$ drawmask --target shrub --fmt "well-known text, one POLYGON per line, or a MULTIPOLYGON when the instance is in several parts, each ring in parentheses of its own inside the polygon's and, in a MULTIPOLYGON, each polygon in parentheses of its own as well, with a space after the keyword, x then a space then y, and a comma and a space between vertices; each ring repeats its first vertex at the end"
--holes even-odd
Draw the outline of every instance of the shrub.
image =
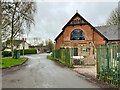
MULTIPOLYGON (((33 48, 29 48, 31 49, 25 49, 24 51, 24 55, 31 54, 37 54, 37 49, 33 48)), ((23 50, 20 50, 20 55, 23 55, 23 50)))

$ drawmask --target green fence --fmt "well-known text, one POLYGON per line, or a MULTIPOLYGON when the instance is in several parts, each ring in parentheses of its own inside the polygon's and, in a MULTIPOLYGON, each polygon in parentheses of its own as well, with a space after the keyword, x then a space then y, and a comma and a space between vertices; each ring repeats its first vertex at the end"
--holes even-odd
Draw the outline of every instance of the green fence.
POLYGON ((101 45, 97 46, 97 77, 99 80, 103 80, 103 81, 114 85, 120 87, 120 44, 118 43, 108 43, 110 44, 101 45))
POLYGON ((58 60, 62 63, 66 64, 67 65, 71 66, 70 59, 70 49, 69 48, 65 48, 63 49, 55 50, 53 53, 53 57, 58 60))

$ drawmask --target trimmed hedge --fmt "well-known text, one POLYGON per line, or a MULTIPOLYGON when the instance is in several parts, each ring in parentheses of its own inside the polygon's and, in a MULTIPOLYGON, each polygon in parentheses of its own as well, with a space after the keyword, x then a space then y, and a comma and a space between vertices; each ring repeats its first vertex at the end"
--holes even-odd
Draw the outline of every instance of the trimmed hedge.
MULTIPOLYGON (((24 55, 31 54, 37 54, 37 49, 33 48, 29 48, 31 49, 25 49, 24 51, 24 55)), ((8 57, 12 56, 11 51, 3 51, 2 54, 3 57, 8 57)), ((22 54, 23 56, 23 50, 19 50, 21 56, 22 54)), ((15 51, 14 50, 14 52, 15 52, 15 51)))
MULTIPOLYGON (((37 49, 31 48, 29 49, 25 49, 24 51, 24 55, 31 54, 37 54, 37 49)), ((20 50, 20 55, 23 55, 23 50, 20 50)))

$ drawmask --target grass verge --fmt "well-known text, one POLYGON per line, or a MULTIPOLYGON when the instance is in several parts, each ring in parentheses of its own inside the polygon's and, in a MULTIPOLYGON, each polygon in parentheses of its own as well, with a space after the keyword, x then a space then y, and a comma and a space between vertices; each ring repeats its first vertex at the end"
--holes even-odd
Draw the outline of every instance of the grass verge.
POLYGON ((6 58, 2 58, 0 61, 0 68, 4 69, 5 68, 10 68, 11 67, 20 65, 24 63, 27 59, 28 58, 23 57, 18 59, 14 59, 11 57, 4 57, 6 58))
POLYGON ((50 55, 49 56, 48 54, 47 59, 51 60, 54 60, 54 58, 50 55))
POLYGON ((57 59, 56 58, 54 59, 55 58, 50 55, 49 56, 48 54, 47 59, 52 60, 53 60, 58 63, 68 67, 71 68, 73 68, 73 66, 65 63, 64 61, 57 59))

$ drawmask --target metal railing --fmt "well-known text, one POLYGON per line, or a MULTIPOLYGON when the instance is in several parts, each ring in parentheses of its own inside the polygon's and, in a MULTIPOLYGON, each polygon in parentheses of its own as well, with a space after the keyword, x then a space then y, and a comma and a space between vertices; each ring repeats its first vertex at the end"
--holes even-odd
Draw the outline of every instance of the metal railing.
POLYGON ((55 59, 56 59, 60 61, 60 62, 70 66, 71 65, 70 60, 70 49, 68 48, 64 48, 57 50, 53 51, 54 60, 55 59))
POLYGON ((104 82, 112 84, 118 87, 120 87, 120 43, 107 43, 109 44, 102 45, 98 45, 97 48, 97 53, 96 51, 97 55, 97 77, 99 80, 103 80, 104 82))

